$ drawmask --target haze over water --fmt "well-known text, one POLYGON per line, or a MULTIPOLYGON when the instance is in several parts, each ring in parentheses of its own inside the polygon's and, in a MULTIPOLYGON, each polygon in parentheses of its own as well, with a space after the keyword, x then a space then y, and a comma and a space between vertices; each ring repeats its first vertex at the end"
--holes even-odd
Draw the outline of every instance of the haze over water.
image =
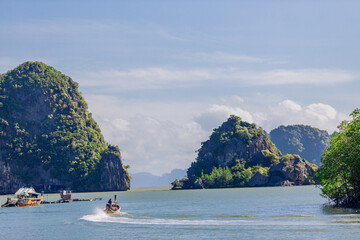
MULTIPOLYGON (((79 202, 45 205, 29 208, 2 208, 0 214, 0 239, 23 239, 27 238, 46 239, 192 239, 322 239, 352 239, 360 233, 360 216, 357 211, 334 209, 326 205, 328 201, 320 196, 320 189, 313 186, 303 186, 301 187, 243 188, 233 189, 191 190, 171 191, 166 188, 148 188, 136 189, 126 192, 93 193, 73 194, 73 198, 85 198, 102 197, 103 201, 87 202, 79 202), (115 193, 122 207, 122 215, 112 217, 105 215, 102 211, 108 199, 113 197, 115 193)), ((45 200, 57 200, 59 195, 45 195, 45 200)), ((3 196, 0 201, 4 202, 7 198, 3 196)))

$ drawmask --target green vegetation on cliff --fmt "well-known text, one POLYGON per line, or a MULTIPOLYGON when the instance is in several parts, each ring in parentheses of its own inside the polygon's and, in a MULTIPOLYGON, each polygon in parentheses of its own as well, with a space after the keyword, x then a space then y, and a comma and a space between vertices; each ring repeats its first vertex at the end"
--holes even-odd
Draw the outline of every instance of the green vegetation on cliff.
MULTIPOLYGON (((109 159, 109 154, 117 155, 121 163, 121 158, 119 149, 106 143, 97 124, 87 109, 87 104, 78 89, 78 84, 69 77, 41 62, 27 62, 0 76, 0 161, 13 166, 14 174, 19 176, 24 184, 47 184, 50 179, 55 179, 59 185, 69 186, 75 189, 96 189, 100 190, 99 185, 103 183, 101 177, 105 159, 109 159)), ((128 183, 129 177, 125 168, 119 170, 128 183)))
POLYGON ((322 163, 321 170, 316 174, 321 184, 322 193, 338 206, 353 207, 360 208, 360 127, 360 109, 355 109, 350 116, 352 117, 352 121, 343 121, 339 127, 339 133, 334 134, 330 146, 325 153, 322 159, 322 163))
POLYGON ((331 138, 327 132, 327 131, 317 129, 310 126, 302 125, 291 125, 287 126, 281 126, 275 129, 270 132, 270 139, 283 154, 297 154, 310 162, 315 164, 320 165, 322 155, 326 150, 329 146, 330 140, 331 138))
POLYGON ((232 116, 218 128, 214 130, 208 141, 203 142, 196 159, 191 165, 187 172, 187 178, 173 182, 174 189, 181 188, 201 188, 230 187, 278 185, 287 185, 310 184, 314 173, 314 169, 298 155, 290 155, 282 156, 281 153, 264 133, 262 129, 253 124, 242 121, 240 117, 232 116))

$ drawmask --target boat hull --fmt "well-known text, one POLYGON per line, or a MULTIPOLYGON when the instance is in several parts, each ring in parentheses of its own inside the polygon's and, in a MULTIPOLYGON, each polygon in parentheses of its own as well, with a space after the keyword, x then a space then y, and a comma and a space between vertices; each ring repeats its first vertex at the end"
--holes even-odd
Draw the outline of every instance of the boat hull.
POLYGON ((105 209, 104 210, 105 213, 110 215, 113 214, 119 214, 120 212, 120 210, 112 211, 111 209, 110 211, 105 209))
POLYGON ((28 207, 35 206, 39 206, 42 200, 43 199, 22 199, 17 202, 17 206, 22 207, 28 207))
POLYGON ((107 206, 104 210, 105 213, 108 214, 119 214, 121 209, 121 206, 119 204, 115 203, 115 204, 110 205, 112 206, 107 206))

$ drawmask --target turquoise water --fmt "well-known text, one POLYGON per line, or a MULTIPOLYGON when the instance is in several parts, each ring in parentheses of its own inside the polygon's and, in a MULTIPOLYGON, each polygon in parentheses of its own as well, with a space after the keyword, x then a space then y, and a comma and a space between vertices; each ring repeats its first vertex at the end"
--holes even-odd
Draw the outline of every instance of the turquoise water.
MULTIPOLYGON (((39 207, 23 208, 0 208, 0 239, 310 239, 353 239, 360 238, 360 214, 353 210, 346 210, 334 209, 326 205, 327 201, 319 195, 321 190, 313 186, 301 187, 245 188, 233 189, 195 190, 171 191, 165 188, 141 189, 136 189, 126 192, 117 192, 73 194, 73 198, 87 198, 102 197, 104 201, 84 202, 76 202, 59 204, 43 205, 39 207), (102 211, 108 199, 113 197, 116 193, 122 208, 122 215, 112 217, 105 215, 102 211)), ((45 200, 57 200, 59 195, 46 195, 45 200)), ((0 203, 5 202, 7 197, 1 196, 0 203)))

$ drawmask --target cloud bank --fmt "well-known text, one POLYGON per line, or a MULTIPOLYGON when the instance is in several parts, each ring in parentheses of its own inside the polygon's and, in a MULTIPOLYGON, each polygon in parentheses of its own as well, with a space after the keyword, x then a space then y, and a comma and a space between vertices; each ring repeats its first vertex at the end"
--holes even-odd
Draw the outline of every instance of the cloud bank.
POLYGON ((328 131, 332 133, 340 122, 348 117, 331 106, 323 103, 314 103, 306 105, 287 99, 277 102, 270 102, 263 106, 256 108, 247 106, 247 100, 239 96, 233 96, 219 100, 217 104, 186 102, 177 103, 173 102, 167 104, 156 102, 124 100, 113 97, 92 95, 87 97, 90 109, 99 125, 107 141, 120 147, 125 164, 131 165, 130 172, 149 172, 156 175, 160 175, 176 168, 187 169, 196 157, 196 152, 200 147, 201 142, 207 140, 213 129, 218 127, 232 114, 239 116, 245 121, 256 124, 269 131, 281 125, 304 124, 328 131))
POLYGON ((106 87, 117 91, 138 90, 182 87, 189 86, 193 86, 199 84, 205 84, 212 81, 220 81, 227 84, 251 86, 297 85, 327 85, 336 84, 353 81, 359 77, 358 74, 341 70, 319 69, 286 70, 282 69, 266 71, 243 71, 236 68, 200 69, 172 69, 160 67, 145 68, 133 69, 125 71, 112 70, 108 71, 90 72, 84 73, 76 76, 83 87, 99 87, 108 86, 106 87))

